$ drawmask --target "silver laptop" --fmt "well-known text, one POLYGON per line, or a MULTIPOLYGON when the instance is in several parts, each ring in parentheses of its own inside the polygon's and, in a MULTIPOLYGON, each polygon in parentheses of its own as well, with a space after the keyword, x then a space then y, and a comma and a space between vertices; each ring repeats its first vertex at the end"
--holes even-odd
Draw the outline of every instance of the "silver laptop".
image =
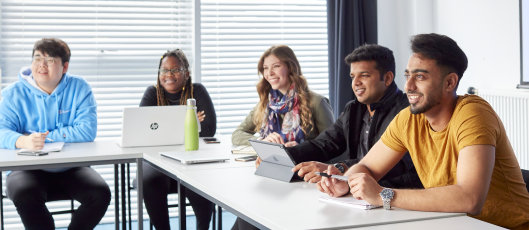
POLYGON ((156 146, 165 145, 178 145, 184 143, 184 123, 186 112, 186 105, 178 105, 176 106, 158 106, 140 107, 124 108, 123 113, 122 133, 121 137, 120 146, 125 147, 156 146))
POLYGON ((227 154, 215 152, 209 152, 187 151, 170 151, 168 152, 160 152, 160 155, 174 159, 179 161, 184 164, 208 163, 213 162, 223 162, 230 159, 230 156, 227 154))

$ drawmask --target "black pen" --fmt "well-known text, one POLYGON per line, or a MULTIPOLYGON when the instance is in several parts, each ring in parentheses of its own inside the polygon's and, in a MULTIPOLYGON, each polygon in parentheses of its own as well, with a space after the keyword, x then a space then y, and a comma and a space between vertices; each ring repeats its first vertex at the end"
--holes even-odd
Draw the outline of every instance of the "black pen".
POLYGON ((322 172, 316 172, 316 174, 323 177, 334 178, 338 180, 345 181, 347 182, 348 181, 348 177, 339 175, 330 175, 326 173, 322 172))

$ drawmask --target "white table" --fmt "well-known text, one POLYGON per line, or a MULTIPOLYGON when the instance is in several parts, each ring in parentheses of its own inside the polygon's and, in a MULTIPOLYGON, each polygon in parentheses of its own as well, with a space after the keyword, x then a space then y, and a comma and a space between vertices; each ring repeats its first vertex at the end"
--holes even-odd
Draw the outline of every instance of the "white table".
MULTIPOLYGON (((231 154, 231 141, 228 137, 220 137, 222 143, 218 144, 207 144, 201 141, 199 143, 199 150, 196 152, 216 152, 220 154, 224 154, 229 155, 231 159, 229 161, 218 163, 211 163, 187 165, 181 163, 177 161, 160 155, 159 152, 172 151, 184 151, 184 145, 174 146, 139 147, 135 149, 144 153, 143 157, 146 162, 179 182, 179 188, 178 195, 180 204, 185 203, 185 187, 182 185, 180 177, 184 174, 191 171, 208 171, 212 169, 223 169, 238 168, 242 167, 247 168, 255 168, 255 162, 238 162, 234 161, 234 157, 245 156, 243 155, 235 155, 231 154), (178 174, 172 174, 167 172, 176 168, 178 168, 178 174)), ((186 218, 179 218, 179 229, 186 229, 186 218)), ((179 205, 179 216, 186 216, 186 210, 184 205, 179 205)))
POLYGON ((489 230, 493 230, 506 229, 468 216, 458 216, 456 217, 443 218, 435 219, 418 221, 399 223, 389 225, 369 226, 371 227, 360 228, 357 230, 383 230, 387 229, 398 230, 423 229, 434 230, 444 230, 448 229, 453 230, 466 230, 470 229, 489 230))
MULTIPOLYGON (((144 151, 144 160, 178 181, 183 185, 258 227, 272 229, 306 229, 349 228, 391 224, 395 223, 461 216, 466 214, 460 213, 425 212, 402 210, 398 209, 389 211, 383 209, 365 210, 355 209, 319 201, 320 192, 315 188, 315 184, 311 184, 303 182, 288 183, 254 175, 255 170, 254 162, 236 162, 232 160, 224 163, 199 164, 195 165, 184 165, 176 161, 159 156, 158 152, 159 148, 144 151)), ((229 152, 229 147, 220 145, 215 149, 201 143, 199 151, 216 151, 221 154, 229 152)))
MULTIPOLYGON (((0 171, 19 170, 27 170, 66 167, 75 167, 108 164, 115 164, 117 169, 117 164, 136 162, 138 166, 137 175, 140 179, 142 175, 141 166, 143 162, 142 158, 143 154, 133 149, 123 149, 118 146, 115 141, 102 142, 98 141, 97 142, 75 143, 66 143, 61 152, 52 152, 44 156, 21 156, 16 154, 15 150, 0 149, 0 171)), ((138 182, 138 223, 143 223, 142 183, 138 182)), ((119 229, 119 215, 116 215, 116 229, 119 229)), ((123 229, 126 228, 125 220, 127 220, 123 214, 123 229)), ((138 224, 138 229, 142 229, 142 224, 138 224)), ((116 198, 116 208, 118 205, 118 199, 116 198)), ((116 183, 116 197, 118 188, 116 183)), ((3 223, 1 223, 3 230, 3 223)))

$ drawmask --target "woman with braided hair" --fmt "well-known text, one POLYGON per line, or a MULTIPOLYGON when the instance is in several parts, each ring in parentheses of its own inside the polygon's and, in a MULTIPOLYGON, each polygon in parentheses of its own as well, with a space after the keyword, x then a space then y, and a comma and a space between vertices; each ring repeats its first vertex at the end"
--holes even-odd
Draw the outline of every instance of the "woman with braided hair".
MULTIPOLYGON (((212 101, 205 87, 199 83, 192 83, 189 67, 189 63, 183 51, 179 49, 175 49, 167 52, 161 57, 158 72, 157 83, 153 86, 149 86, 146 90, 141 101, 140 106, 155 106, 178 105, 185 105, 188 98, 195 98, 197 107, 197 113, 201 127, 200 137, 206 137, 213 136, 216 131, 216 116, 212 101)), ((167 199, 167 194, 177 192, 177 182, 159 171, 148 164, 143 164, 143 168, 144 202, 151 221, 157 230, 161 230, 170 229, 167 199)), ((197 229, 208 229, 210 220, 214 209, 213 203, 188 189, 185 194, 194 211, 197 221, 197 229)))

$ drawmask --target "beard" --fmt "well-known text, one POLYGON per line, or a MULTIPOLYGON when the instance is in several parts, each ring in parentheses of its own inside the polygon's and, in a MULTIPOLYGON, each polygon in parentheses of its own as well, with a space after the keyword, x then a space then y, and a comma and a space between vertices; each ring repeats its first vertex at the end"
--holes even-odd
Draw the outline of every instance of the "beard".
MULTIPOLYGON (((435 106, 440 104, 441 98, 440 100, 441 96, 439 93, 438 95, 430 97, 428 97, 424 105, 423 106, 419 106, 411 104, 410 105, 410 112, 413 114, 420 114, 426 112, 435 106)), ((408 92, 411 93, 413 92, 408 92)))

